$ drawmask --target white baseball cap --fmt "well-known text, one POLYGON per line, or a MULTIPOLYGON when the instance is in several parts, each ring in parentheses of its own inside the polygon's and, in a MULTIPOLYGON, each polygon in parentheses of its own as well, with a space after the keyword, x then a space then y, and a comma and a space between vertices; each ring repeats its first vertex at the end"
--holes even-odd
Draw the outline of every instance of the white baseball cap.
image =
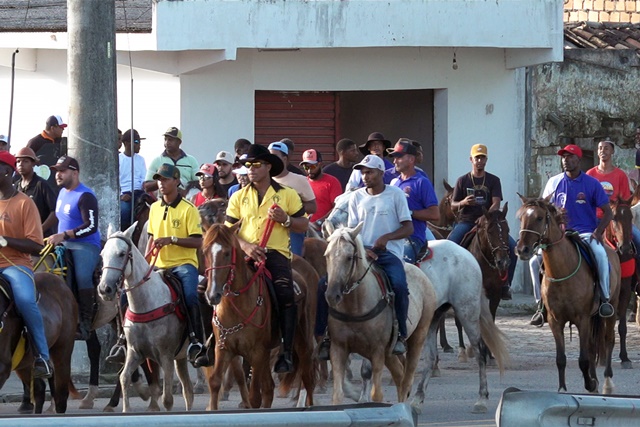
POLYGON ((370 154, 365 156, 362 161, 352 168, 358 170, 364 167, 373 169, 377 169, 383 172, 386 170, 384 161, 376 155, 370 154))

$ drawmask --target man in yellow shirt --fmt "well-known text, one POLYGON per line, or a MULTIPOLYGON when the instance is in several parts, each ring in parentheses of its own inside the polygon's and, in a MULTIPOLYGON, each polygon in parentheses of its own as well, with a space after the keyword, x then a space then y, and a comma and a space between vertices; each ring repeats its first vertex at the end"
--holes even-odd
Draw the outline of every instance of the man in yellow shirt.
POLYGON ((232 195, 227 210, 226 224, 231 225, 242 219, 242 224, 238 234, 241 247, 246 254, 257 262, 265 261, 266 267, 271 273, 279 311, 279 319, 283 348, 274 368, 275 373, 285 373, 293 370, 292 350, 297 316, 296 306, 294 300, 293 284, 291 268, 290 231, 301 232, 307 229, 308 221, 300 198, 294 189, 282 186, 273 180, 273 177, 281 173, 284 167, 280 158, 270 153, 266 147, 255 144, 238 160, 248 169, 249 184, 232 195), (275 224, 265 249, 259 245, 268 219, 274 220, 275 224))

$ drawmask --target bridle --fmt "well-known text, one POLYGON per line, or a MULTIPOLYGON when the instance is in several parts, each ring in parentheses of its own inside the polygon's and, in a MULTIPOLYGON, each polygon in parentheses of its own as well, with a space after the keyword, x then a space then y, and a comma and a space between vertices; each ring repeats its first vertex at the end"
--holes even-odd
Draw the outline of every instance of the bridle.
MULTIPOLYGON (((485 227, 480 227, 478 232, 484 231, 485 236, 485 240, 489 247, 491 255, 492 261, 489 260, 481 248, 480 252, 484 260, 491 268, 500 272, 500 268, 498 266, 497 252, 501 250, 506 251, 508 255, 509 249, 508 242, 505 242, 503 236, 503 229, 501 223, 507 223, 506 219, 502 219, 495 222, 495 224, 498 228, 498 237, 499 241, 497 246, 493 245, 491 237, 488 230, 489 223, 487 222, 485 227)), ((503 279, 507 280, 506 279, 506 275, 508 274, 508 269, 503 279)))
MULTIPOLYGON (((608 227, 610 229, 611 239, 607 235, 607 240, 619 255, 635 255, 637 252, 637 250, 630 235, 627 243, 621 243, 617 238, 614 230, 613 221, 617 222, 614 217, 610 223, 608 227)), ((619 203, 615 206, 625 208, 630 208, 630 205, 626 203, 619 203)))
POLYGON ((545 208, 535 204, 527 204, 522 207, 539 207, 545 209, 545 227, 542 233, 534 230, 528 229, 521 229, 518 234, 521 235, 524 233, 531 233, 537 235, 538 237, 537 241, 533 244, 532 249, 533 253, 537 252, 538 249, 545 250, 549 247, 559 242, 564 238, 564 233, 558 241, 551 242, 548 235, 551 216, 549 210, 545 208))
POLYGON ((367 267, 364 272, 359 279, 350 284, 352 278, 356 271, 358 261, 363 261, 362 257, 358 253, 358 248, 356 243, 350 239, 345 238, 343 235, 338 238, 348 243, 354 248, 354 252, 347 276, 344 282, 341 286, 341 291, 343 295, 347 295, 351 293, 358 288, 366 276, 373 266, 373 262, 369 261, 367 267))
POLYGON ((132 248, 133 244, 131 240, 122 235, 117 234, 109 237, 107 240, 114 239, 122 240, 127 246, 127 250, 124 258, 124 262, 121 268, 105 265, 103 265, 102 270, 115 270, 119 272, 118 278, 115 284, 117 290, 127 293, 133 290, 148 281, 152 272, 160 249, 154 245, 149 252, 153 257, 153 261, 151 264, 149 269, 140 281, 133 285, 123 288, 123 286, 127 264, 131 264, 131 268, 133 268, 133 259, 132 248))
POLYGON ((235 280, 236 264, 236 249, 232 248, 231 263, 227 265, 219 266, 213 266, 205 269, 205 274, 209 283, 213 283, 212 282, 211 272, 217 270, 225 268, 229 268, 229 270, 225 284, 223 286, 223 296, 238 296, 247 289, 251 282, 242 290, 236 292, 231 290, 231 286, 235 280))

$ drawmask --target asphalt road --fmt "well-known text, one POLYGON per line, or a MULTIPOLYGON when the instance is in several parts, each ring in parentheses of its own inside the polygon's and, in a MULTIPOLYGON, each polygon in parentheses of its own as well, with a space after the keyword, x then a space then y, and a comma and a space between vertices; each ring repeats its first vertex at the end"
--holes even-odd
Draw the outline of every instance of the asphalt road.
MULTIPOLYGON (((525 390, 557 391, 557 373, 555 363, 555 347, 549 327, 538 328, 527 325, 531 315, 530 296, 519 295, 511 302, 504 304, 506 308, 499 311, 497 322, 500 329, 506 334, 512 362, 502 378, 495 366, 488 369, 489 397, 487 414, 472 414, 471 410, 478 396, 478 375, 477 366, 473 358, 468 362, 459 362, 455 353, 440 353, 441 376, 431 380, 427 390, 427 399, 418 418, 420 426, 495 426, 495 412, 502 392, 510 386, 525 390)), ((615 395, 638 395, 640 372, 640 342, 637 325, 629 325, 628 354, 634 365, 634 370, 622 370, 617 356, 619 349, 617 342, 614 351, 614 373, 615 395)), ((578 342, 577 331, 573 328, 573 339, 569 341, 569 328, 566 332, 568 366, 566 375, 569 393, 584 393, 581 374, 578 369, 578 342)), ((93 410, 78 410, 79 401, 69 401, 69 413, 78 414, 100 413, 107 402, 107 398, 98 398, 93 410)), ((19 386, 14 375, 0 392, 0 401, 14 400, 19 386)), ((390 385, 390 378, 387 373, 384 377, 384 402, 395 403, 395 388, 390 385)), ((315 397, 317 405, 331 405, 331 386, 325 391, 317 391, 315 397)), ((0 416, 15 414, 19 404, 14 402, 0 403, 0 416)), ((236 409, 239 402, 237 391, 233 390, 229 401, 222 402, 221 409, 236 409)), ((208 392, 196 396, 194 410, 204 410, 208 401, 208 392)), ((274 407, 292 407, 296 404, 288 398, 277 397, 274 401, 274 407)), ((447 334, 451 345, 455 340, 455 328, 452 319, 447 319, 447 334)), ((136 411, 144 411, 147 405, 137 397, 131 400, 136 411)), ((175 395, 175 409, 184 410, 184 404, 181 395, 175 395)), ((107 395, 111 386, 102 386, 101 395, 107 395)), ((602 384, 603 368, 598 368, 598 376, 602 384)), ((356 373, 359 361, 355 361, 356 373)))

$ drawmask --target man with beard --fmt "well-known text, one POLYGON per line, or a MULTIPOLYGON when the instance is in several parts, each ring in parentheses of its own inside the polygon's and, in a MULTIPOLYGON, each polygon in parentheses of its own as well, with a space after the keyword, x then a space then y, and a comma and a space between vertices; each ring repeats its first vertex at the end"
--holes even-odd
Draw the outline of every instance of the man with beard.
POLYGON ((164 138, 164 145, 165 149, 161 155, 153 159, 148 168, 144 185, 145 192, 152 192, 158 190, 158 184, 153 178, 160 166, 165 163, 174 165, 180 172, 180 183, 184 189, 190 186, 197 186, 198 177, 195 175, 200 166, 196 158, 185 153, 180 147, 182 143, 182 132, 176 127, 171 127, 163 134, 164 138))
POLYGON ((300 165, 307 174, 308 181, 315 195, 317 208, 316 212, 310 217, 310 221, 319 227, 324 219, 332 210, 334 206, 335 198, 342 194, 342 187, 338 179, 329 174, 323 173, 322 164, 322 157, 321 153, 314 149, 309 149, 304 152, 302 157, 303 159, 300 165))
POLYGON ((232 172, 234 160, 234 156, 230 153, 226 151, 220 151, 216 156, 214 163, 218 172, 218 188, 220 188, 220 193, 219 197, 227 198, 230 187, 237 184, 238 182, 235 176, 232 172))
MULTIPOLYGON (((45 129, 38 135, 29 140, 26 146, 34 151, 44 165, 50 166, 55 164, 58 158, 62 155, 61 146, 62 135, 67 125, 59 115, 54 115, 47 118, 45 125, 45 129)), ((51 173, 47 181, 55 193, 58 189, 55 178, 55 174, 51 173)))

